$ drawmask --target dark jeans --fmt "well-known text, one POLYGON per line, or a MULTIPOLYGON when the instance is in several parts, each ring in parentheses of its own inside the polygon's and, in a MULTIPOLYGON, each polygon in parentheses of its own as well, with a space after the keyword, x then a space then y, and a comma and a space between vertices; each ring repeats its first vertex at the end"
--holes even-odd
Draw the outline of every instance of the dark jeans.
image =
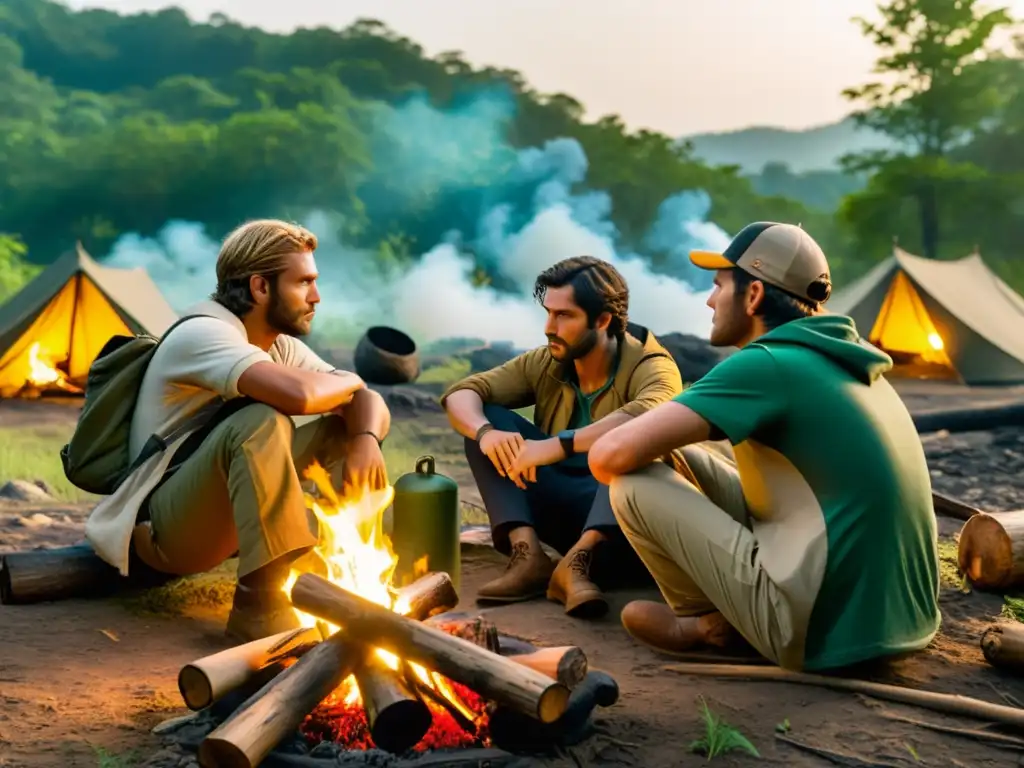
MULTIPOLYGON (((537 468, 535 483, 527 482, 525 491, 500 475, 475 440, 466 438, 465 452, 489 518, 495 549, 506 555, 510 553, 509 531, 524 524, 533 527, 541 541, 563 555, 569 551, 585 531, 595 529, 606 535, 610 542, 594 553, 594 580, 602 581, 602 575, 615 574, 611 580, 617 583, 637 580, 648 581, 650 577, 642 563, 620 530, 610 503, 609 488, 596 480, 580 457, 574 457, 573 463, 563 462, 537 468)), ((519 432, 525 439, 540 440, 549 438, 539 428, 515 412, 499 406, 484 405, 484 414, 497 431, 519 432)))

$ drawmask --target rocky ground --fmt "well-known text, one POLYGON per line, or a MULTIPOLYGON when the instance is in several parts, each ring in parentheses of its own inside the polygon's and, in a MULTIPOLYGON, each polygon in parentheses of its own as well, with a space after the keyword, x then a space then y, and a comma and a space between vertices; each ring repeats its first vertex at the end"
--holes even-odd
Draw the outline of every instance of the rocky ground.
MULTIPOLYGON (((535 759, 535 764, 651 766, 703 764, 706 758, 690 753, 691 743, 707 735, 700 702, 748 737, 761 758, 734 751, 714 758, 715 764, 728 765, 989 766, 1015 765, 1019 754, 968 737, 930 730, 919 723, 977 730, 981 723, 840 692, 788 684, 726 681, 665 671, 669 660, 631 642, 617 623, 617 608, 636 596, 652 596, 648 590, 615 593, 613 611, 598 623, 566 619, 557 605, 543 601, 489 610, 501 630, 546 645, 579 644, 594 666, 615 675, 623 692, 619 704, 598 712, 599 732, 570 751, 535 759), (806 746, 834 752, 828 759, 807 751, 806 746)), ((224 647, 222 629, 231 590, 228 572, 201 581, 139 595, 0 608, 0 767, 79 766, 173 768, 196 765, 191 753, 150 730, 163 720, 186 713, 176 688, 177 670, 186 662, 224 647)), ((1004 620, 1004 597, 966 590, 955 572, 955 535, 963 523, 940 517, 944 562, 942 633, 929 650, 893 665, 884 675, 887 682, 997 702, 1024 701, 1024 681, 993 670, 985 662, 977 645, 981 632, 994 621, 1004 620)), ((987 510, 1024 508, 1024 429, 1006 427, 992 432, 924 435, 923 440, 936 489, 987 510)), ((0 553, 78 542, 89 504, 35 500, 0 500, 0 553)), ((475 495, 458 452, 436 411, 417 412, 416 395, 407 392, 408 410, 397 419, 417 423, 424 449, 439 455, 439 470, 460 480, 467 500, 475 495)), ((466 545, 462 609, 474 610, 473 589, 500 572, 504 562, 489 548, 466 545)), ((0 429, 71 423, 74 410, 27 404, 12 408, 0 407, 0 429)), ((950 405, 999 394, 907 385, 906 398, 914 409, 950 405)))

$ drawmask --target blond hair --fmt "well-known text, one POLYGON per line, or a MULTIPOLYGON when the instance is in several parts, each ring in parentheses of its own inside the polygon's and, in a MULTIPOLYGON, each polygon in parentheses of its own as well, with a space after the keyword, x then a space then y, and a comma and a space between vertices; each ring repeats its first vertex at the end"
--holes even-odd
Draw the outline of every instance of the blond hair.
POLYGON ((304 227, 277 219, 260 219, 247 222, 233 230, 223 241, 216 264, 217 287, 212 297, 237 315, 244 315, 253 305, 253 298, 249 289, 249 278, 255 275, 272 278, 287 269, 289 257, 298 253, 314 251, 318 244, 316 236, 304 227))

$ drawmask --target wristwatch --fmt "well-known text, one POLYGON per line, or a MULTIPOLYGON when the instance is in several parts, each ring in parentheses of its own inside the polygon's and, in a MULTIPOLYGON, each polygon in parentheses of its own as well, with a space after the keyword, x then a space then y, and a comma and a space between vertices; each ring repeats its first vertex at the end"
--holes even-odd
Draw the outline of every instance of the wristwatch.
POLYGON ((557 439, 559 440, 565 454, 566 458, 573 456, 576 452, 574 446, 575 430, 569 429, 558 432, 557 439))

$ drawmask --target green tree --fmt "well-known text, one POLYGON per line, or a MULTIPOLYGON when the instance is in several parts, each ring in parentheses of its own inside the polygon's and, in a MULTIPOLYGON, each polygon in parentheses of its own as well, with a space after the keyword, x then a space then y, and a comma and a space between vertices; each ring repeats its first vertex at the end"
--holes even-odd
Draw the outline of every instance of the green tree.
POLYGON ((4 302, 14 294, 39 273, 40 268, 34 265, 28 264, 24 259, 27 249, 23 242, 16 236, 0 233, 0 302, 4 302))
POLYGON ((882 53, 874 69, 880 80, 845 90, 843 95, 864 107, 854 114, 859 124, 890 135, 902 148, 845 157, 844 162, 847 172, 875 172, 866 189, 847 198, 841 214, 868 242, 900 235, 912 219, 916 219, 923 255, 936 259, 940 252, 940 223, 947 212, 953 214, 981 188, 987 171, 970 162, 955 159, 952 155, 997 109, 1000 99, 992 68, 987 65, 993 33, 1012 22, 1005 9, 984 10, 978 0, 892 0, 878 7, 882 20, 854 19, 882 53))

